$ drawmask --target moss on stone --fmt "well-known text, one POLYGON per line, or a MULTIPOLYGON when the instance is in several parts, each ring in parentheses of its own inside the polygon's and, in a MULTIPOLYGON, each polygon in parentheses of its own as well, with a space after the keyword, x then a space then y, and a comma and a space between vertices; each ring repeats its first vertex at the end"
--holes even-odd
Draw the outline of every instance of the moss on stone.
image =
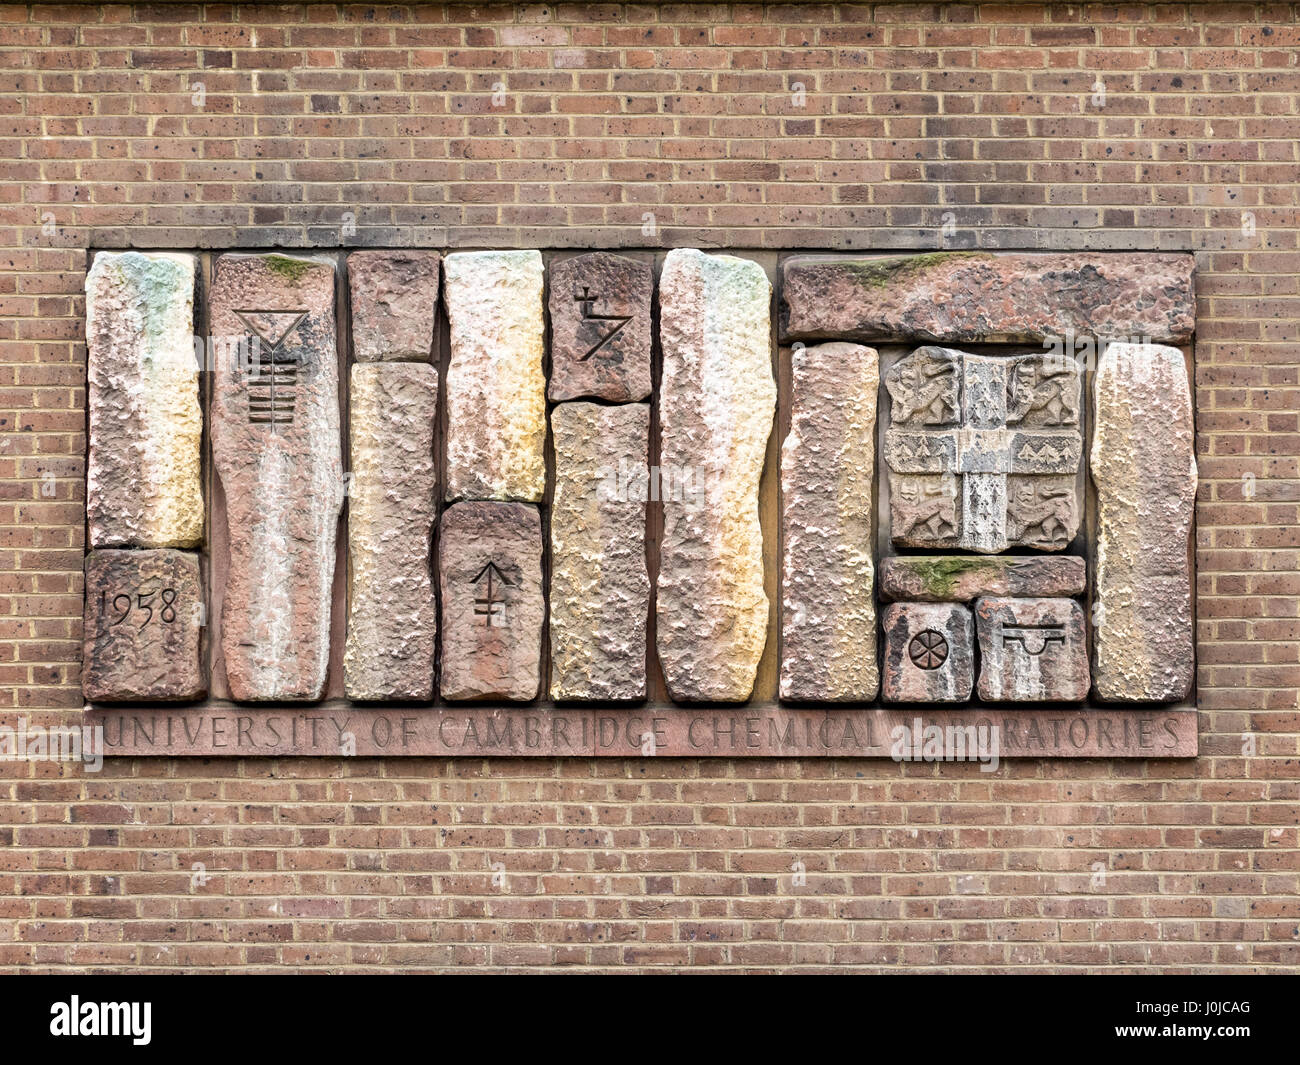
POLYGON ((301 279, 313 264, 309 261, 280 255, 268 255, 265 260, 268 269, 289 281, 296 282, 301 279))
POLYGON ((907 558, 906 563, 922 582, 927 593, 941 599, 948 598, 952 593, 957 578, 965 574, 975 572, 998 571, 1006 567, 1002 559, 955 556, 944 556, 931 558, 907 558))
POLYGON ((976 251, 952 251, 864 260, 847 260, 843 265, 861 286, 872 288, 883 287, 897 280, 914 276, 953 260, 990 258, 989 253, 976 251))

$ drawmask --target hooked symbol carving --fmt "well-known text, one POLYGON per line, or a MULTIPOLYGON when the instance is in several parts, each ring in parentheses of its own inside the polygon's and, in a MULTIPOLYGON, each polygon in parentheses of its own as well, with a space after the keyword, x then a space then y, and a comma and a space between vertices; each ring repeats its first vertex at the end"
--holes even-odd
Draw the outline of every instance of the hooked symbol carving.
POLYGON ((631 321, 632 315, 603 315, 594 313, 593 309, 595 302, 601 297, 590 294, 589 286, 582 286, 580 292, 575 290, 574 300, 581 305, 583 321, 598 323, 604 322, 615 323, 613 328, 605 334, 578 361, 585 361, 607 344, 631 321))
POLYGON ((1003 646, 1010 646, 1018 643, 1023 651, 1033 657, 1037 657, 1043 654, 1052 642, 1065 643, 1064 625, 1052 623, 1041 624, 1026 624, 1004 625, 1002 633, 1003 646))

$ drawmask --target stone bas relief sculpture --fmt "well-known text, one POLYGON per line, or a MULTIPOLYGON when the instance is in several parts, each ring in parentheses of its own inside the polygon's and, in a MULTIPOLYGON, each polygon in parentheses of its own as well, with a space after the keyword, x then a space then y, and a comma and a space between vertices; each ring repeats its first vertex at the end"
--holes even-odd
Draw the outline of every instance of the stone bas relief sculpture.
POLYGON ((1081 375, 1073 360, 1054 360, 1050 355, 982 356, 926 345, 897 362, 885 376, 890 402, 885 458, 890 470, 891 536, 901 547, 958 548, 993 554, 1013 546, 1052 551, 1066 548, 1078 532, 1081 515, 1076 485, 1083 445, 1080 417, 1081 375))
POLYGON ((1192 335, 1191 257, 1176 255, 787 256, 770 272, 752 259, 680 249, 664 254, 364 251, 344 255, 99 253, 87 278, 90 409, 84 694, 101 703, 406 703, 414 710, 475 702, 512 709, 588 704, 626 715, 642 704, 896 706, 1173 704, 1190 693, 1194 669, 1189 539, 1196 482, 1191 395, 1182 349, 1192 335), (207 411, 185 338, 195 335, 194 284, 208 270, 206 327, 236 355, 214 365, 207 411), (1085 336, 1101 355, 1093 368, 1061 352, 1060 338, 1085 336), (211 488, 202 487, 204 417, 211 443, 211 488), (342 272, 351 331, 336 336, 342 272), (776 359, 790 360, 778 398, 776 359), (773 444, 779 406, 788 430, 773 444), (780 292, 773 338, 772 279, 780 292))

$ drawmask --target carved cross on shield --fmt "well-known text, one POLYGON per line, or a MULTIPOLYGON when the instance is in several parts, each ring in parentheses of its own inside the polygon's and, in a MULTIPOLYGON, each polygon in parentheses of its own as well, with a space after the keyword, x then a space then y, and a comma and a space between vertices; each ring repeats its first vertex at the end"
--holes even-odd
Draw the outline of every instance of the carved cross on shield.
POLYGON ((900 545, 920 547, 958 547, 984 553, 1001 552, 1014 544, 1044 550, 1063 550, 1076 535, 1080 519, 1076 484, 1082 449, 1079 415, 1081 383, 1077 365, 1045 355, 983 356, 928 345, 899 360, 885 376, 892 403, 884 453, 890 472, 891 537, 900 545))

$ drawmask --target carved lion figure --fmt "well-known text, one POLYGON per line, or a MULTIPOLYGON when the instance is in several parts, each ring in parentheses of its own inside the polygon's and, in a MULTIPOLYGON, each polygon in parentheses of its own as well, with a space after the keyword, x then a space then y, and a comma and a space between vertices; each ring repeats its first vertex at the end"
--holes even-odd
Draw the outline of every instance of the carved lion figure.
POLYGON ((1008 377, 1007 388, 1007 424, 1023 422, 1029 415, 1041 411, 1044 415, 1042 424, 1049 426, 1073 425, 1078 423, 1078 375, 1074 367, 1045 359, 1039 355, 1019 360, 1008 377))

